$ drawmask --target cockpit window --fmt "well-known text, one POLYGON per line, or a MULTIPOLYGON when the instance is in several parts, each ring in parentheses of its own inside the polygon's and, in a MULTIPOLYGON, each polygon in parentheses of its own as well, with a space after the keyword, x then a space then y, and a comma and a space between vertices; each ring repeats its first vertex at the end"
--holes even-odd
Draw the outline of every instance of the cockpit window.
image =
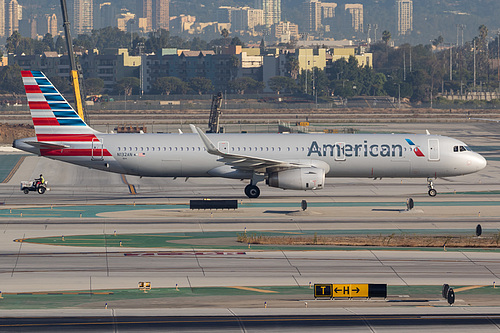
POLYGON ((453 149, 454 152, 458 152, 471 151, 471 149, 467 146, 454 146, 453 149))

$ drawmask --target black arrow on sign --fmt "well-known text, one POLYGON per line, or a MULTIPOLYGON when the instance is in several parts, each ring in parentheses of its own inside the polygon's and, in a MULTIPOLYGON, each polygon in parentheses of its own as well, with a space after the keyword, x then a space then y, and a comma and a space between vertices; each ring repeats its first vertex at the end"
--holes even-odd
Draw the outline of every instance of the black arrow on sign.
POLYGON ((355 289, 351 289, 351 291, 356 291, 354 292, 359 293, 360 290, 357 286, 355 289))
POLYGON ((334 288, 336 289, 334 289, 335 293, 338 293, 339 291, 343 291, 342 287, 341 289, 334 288))

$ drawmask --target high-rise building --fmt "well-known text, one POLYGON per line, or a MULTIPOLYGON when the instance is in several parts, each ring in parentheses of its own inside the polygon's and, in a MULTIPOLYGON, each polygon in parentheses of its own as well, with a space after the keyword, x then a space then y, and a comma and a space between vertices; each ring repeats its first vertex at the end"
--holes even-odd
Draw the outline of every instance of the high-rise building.
POLYGON ((51 14, 53 15, 47 15, 47 19, 48 33, 49 33, 54 37, 58 35, 58 22, 57 17, 55 13, 51 14))
POLYGON ((264 24, 268 27, 272 26, 272 25, 281 21, 281 0, 255 0, 255 9, 263 9, 264 20, 264 24))
POLYGON ((397 8, 397 13, 398 17, 397 22, 397 29, 399 35, 406 35, 410 33, 413 29, 413 0, 396 0, 397 8))
POLYGON ((46 14, 42 16, 37 16, 39 17, 37 30, 38 28, 38 33, 43 36, 48 33, 49 33, 54 37, 58 35, 58 29, 57 16, 54 12, 53 14, 46 14))
POLYGON ((351 16, 351 25, 354 31, 357 32, 363 32, 363 24, 364 20, 363 15, 363 5, 361 4, 345 4, 345 11, 349 13, 351 16))
POLYGON ((337 3, 328 3, 322 2, 321 5, 322 19, 330 19, 335 17, 335 10, 337 6, 337 3))
POLYGON ((90 33, 93 29, 93 0, 74 0, 74 19, 75 23, 74 27, 76 34, 86 34, 90 33))
POLYGON ((144 18, 146 22, 145 27, 145 31, 143 32, 148 32, 152 30, 153 16, 153 12, 152 8, 153 4, 153 0, 138 0, 137 3, 137 13, 139 18, 144 18))
POLYGON ((321 2, 317 0, 309 0, 303 3, 303 12, 307 17, 308 27, 307 25, 307 30, 311 32, 315 32, 320 30, 322 24, 321 19, 321 2))
MULTIPOLYGON (((153 30, 164 29, 169 31, 170 15, 169 10, 170 0, 138 0, 137 3, 138 6, 137 10, 139 21, 143 18, 146 19, 146 27, 144 32, 149 32, 153 30)), ((142 26, 144 24, 139 24, 142 26)))
POLYGON ((153 22, 153 29, 158 30, 158 29, 162 29, 169 30, 169 26, 170 20, 169 10, 170 0, 154 0, 153 2, 155 6, 153 7, 154 9, 153 22))
POLYGON ((107 1, 108 2, 103 2, 99 4, 97 11, 95 12, 94 23, 94 29, 100 29, 105 28, 109 26, 113 26, 116 18, 115 10, 115 6, 113 6, 111 2, 107 1))
POLYGON ((5 17, 6 19, 5 5, 5 1, 1 0, 0 3, 0 37, 1 37, 5 36, 6 32, 6 22, 5 17))
POLYGON ((19 29, 19 23, 20 17, 19 13, 20 7, 17 0, 12 0, 8 2, 7 6, 7 10, 6 14, 7 36, 11 36, 14 31, 18 31, 19 29))

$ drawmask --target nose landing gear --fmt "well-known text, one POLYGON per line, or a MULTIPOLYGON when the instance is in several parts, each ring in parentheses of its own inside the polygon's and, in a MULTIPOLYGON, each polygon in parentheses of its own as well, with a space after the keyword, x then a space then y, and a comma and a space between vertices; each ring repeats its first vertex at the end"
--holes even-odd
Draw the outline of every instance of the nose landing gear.
POLYGON ((432 180, 431 178, 427 178, 428 188, 428 195, 432 197, 435 197, 437 195, 437 191, 434 189, 434 185, 432 180))

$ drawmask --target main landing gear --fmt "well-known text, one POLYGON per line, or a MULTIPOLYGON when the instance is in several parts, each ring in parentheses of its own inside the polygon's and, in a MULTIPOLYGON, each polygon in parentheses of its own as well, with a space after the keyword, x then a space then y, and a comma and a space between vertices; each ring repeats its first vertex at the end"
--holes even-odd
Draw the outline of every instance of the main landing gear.
POLYGON ((244 191, 248 198, 258 198, 260 195, 260 189, 255 185, 250 184, 245 187, 244 191))
POLYGON ((432 197, 435 197, 437 195, 437 191, 434 189, 434 185, 432 180, 431 178, 427 178, 428 188, 428 195, 432 197))

